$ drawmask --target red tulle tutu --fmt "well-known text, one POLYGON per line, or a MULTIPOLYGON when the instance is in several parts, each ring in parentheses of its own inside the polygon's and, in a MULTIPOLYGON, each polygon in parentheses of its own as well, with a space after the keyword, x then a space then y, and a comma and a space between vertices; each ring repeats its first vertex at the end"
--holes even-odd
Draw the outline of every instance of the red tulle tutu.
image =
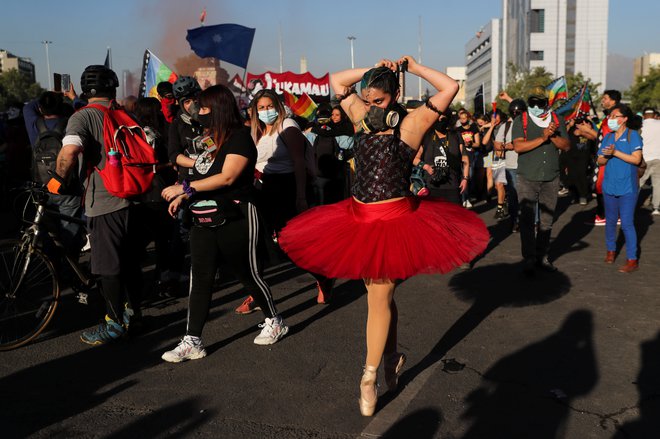
POLYGON ((489 240, 489 233, 484 223, 475 213, 441 199, 421 199, 410 197, 391 202, 376 204, 362 204, 351 198, 335 204, 315 207, 292 219, 280 233, 278 242, 294 263, 305 270, 332 278, 361 279, 405 279, 419 273, 445 273, 462 264, 468 262, 484 251, 489 240))

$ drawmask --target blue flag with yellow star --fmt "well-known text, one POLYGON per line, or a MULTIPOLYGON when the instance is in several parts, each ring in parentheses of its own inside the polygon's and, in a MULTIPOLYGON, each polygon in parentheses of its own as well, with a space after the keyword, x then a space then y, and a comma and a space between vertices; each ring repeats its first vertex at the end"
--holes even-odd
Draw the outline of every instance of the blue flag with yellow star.
POLYGON ((230 63, 243 68, 247 67, 250 52, 255 32, 255 29, 236 24, 220 24, 211 26, 203 26, 188 30, 186 39, 189 43, 192 50, 200 57, 213 57, 230 63))

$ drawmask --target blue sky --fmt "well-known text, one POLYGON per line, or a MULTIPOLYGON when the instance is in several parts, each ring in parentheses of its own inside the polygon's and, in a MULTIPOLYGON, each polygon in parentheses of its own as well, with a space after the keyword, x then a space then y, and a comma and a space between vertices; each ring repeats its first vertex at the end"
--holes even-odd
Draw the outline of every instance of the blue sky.
MULTIPOLYGON (((354 35, 355 66, 371 65, 382 57, 396 58, 403 54, 418 55, 419 21, 421 16, 422 55, 423 63, 438 69, 464 65, 464 45, 489 19, 500 17, 502 5, 500 0, 450 1, 446 0, 360 1, 333 0, 323 2, 296 0, 265 1, 261 0, 210 1, 206 0, 115 0, 102 2, 94 0, 12 0, 3 2, 3 24, 0 28, 0 47, 17 55, 31 58, 37 68, 37 80, 44 86, 48 85, 44 40, 54 41, 49 47, 51 72, 70 73, 76 86, 85 65, 103 63, 107 46, 112 47, 113 67, 119 74, 125 69, 140 74, 144 49, 149 48, 170 66, 180 57, 190 53, 185 37, 185 30, 199 25, 199 15, 203 8, 207 9, 206 24, 235 23, 257 28, 247 71, 258 74, 266 70, 279 71, 279 28, 282 36, 284 70, 299 71, 300 57, 306 56, 309 71, 316 76, 350 67, 350 45, 347 36, 354 35)), ((656 0, 610 0, 609 53, 635 57, 647 52, 660 52, 660 3, 656 0)), ((223 63, 231 75, 242 70, 223 63)))

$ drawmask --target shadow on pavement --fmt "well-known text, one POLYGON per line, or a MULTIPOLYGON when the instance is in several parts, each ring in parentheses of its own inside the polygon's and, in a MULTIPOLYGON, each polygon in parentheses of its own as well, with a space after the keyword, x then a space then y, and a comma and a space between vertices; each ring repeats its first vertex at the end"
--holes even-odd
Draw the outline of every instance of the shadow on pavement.
POLYGON ((415 411, 407 415, 395 423, 380 437, 383 439, 406 439, 410 438, 421 439, 433 439, 441 424, 442 420, 441 414, 435 409, 429 408, 423 408, 415 411))
POLYGON ((594 230, 594 225, 588 225, 589 221, 593 222, 594 214, 592 210, 577 211, 568 223, 567 222, 552 241, 550 246, 549 255, 550 260, 557 260, 562 256, 574 252, 580 251, 590 246, 584 239, 594 230))
POLYGON ((591 311, 579 310, 570 314, 557 332, 542 340, 501 359, 483 375, 483 381, 480 387, 470 393, 465 400, 467 408, 461 417, 473 423, 462 439, 479 439, 489 437, 496 431, 498 437, 514 438, 531 437, 538 439, 551 439, 564 437, 572 401, 589 393, 595 386, 599 379, 592 338, 593 324, 591 311))
POLYGON ((613 439, 644 438, 653 438, 658 437, 660 430, 660 392, 660 331, 654 340, 644 342, 641 346, 641 368, 637 378, 636 384, 638 388, 639 396, 639 401, 638 405, 640 417, 637 420, 626 423, 619 427, 613 439))
POLYGON ((417 364, 403 373, 401 377, 401 383, 404 387, 423 371, 442 359, 446 353, 468 335, 498 307, 520 307, 537 305, 550 302, 569 292, 571 283, 568 277, 559 271, 552 273, 538 272, 532 277, 523 276, 521 264, 494 264, 458 273, 449 282, 450 289, 462 300, 473 301, 472 305, 445 333, 428 354, 417 364), (513 282, 495 282, 499 279, 509 279, 513 282))
MULTIPOLYGON (((96 348, 92 347, 70 355, 50 360, 15 372, 1 379, 2 398, 0 398, 0 421, 3 426, 3 437, 27 437, 43 429, 101 405, 115 396, 139 384, 130 376, 163 363, 160 357, 162 352, 160 346, 163 340, 173 340, 181 334, 177 326, 162 328, 157 332, 96 348)), ((62 437, 70 436, 64 433, 62 437)))

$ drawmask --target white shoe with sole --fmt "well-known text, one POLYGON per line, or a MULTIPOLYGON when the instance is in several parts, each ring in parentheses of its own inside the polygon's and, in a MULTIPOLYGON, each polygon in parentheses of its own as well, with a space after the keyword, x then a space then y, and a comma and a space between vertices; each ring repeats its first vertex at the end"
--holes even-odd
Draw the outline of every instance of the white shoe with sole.
POLYGON ((200 359, 206 356, 207 354, 201 342, 201 338, 186 335, 177 346, 177 347, 170 351, 164 353, 161 358, 168 362, 176 363, 188 360, 200 359))
POLYGON ((275 343, 287 334, 289 329, 283 322, 280 316, 276 316, 272 318, 266 318, 264 323, 258 326, 263 329, 260 334, 254 339, 254 343, 258 345, 270 345, 275 343))

